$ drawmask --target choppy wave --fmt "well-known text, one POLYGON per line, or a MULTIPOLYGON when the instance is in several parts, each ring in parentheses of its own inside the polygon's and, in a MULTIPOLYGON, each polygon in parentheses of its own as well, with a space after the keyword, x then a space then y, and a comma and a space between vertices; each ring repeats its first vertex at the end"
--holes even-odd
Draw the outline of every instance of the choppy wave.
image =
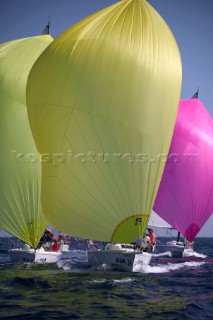
POLYGON ((133 319, 144 319, 148 318, 158 320, 166 319, 177 320, 211 319, 212 315, 213 283, 213 239, 197 239, 195 251, 184 258, 173 258, 168 255, 155 256, 149 266, 144 266, 138 273, 129 273, 116 271, 103 265, 97 268, 89 267, 85 251, 73 251, 63 255, 57 265, 20 264, 7 263, 0 258, 1 279, 0 284, 0 318, 5 319, 68 319, 123 319, 131 317, 133 319))

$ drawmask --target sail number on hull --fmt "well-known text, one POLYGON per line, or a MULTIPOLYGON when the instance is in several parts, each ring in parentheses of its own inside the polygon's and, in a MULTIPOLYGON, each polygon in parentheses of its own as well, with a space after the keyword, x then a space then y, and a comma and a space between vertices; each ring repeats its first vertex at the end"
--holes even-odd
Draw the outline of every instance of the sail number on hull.
POLYGON ((116 259, 116 263, 125 264, 129 265, 128 266, 132 265, 132 261, 128 259, 121 258, 117 257, 116 259))

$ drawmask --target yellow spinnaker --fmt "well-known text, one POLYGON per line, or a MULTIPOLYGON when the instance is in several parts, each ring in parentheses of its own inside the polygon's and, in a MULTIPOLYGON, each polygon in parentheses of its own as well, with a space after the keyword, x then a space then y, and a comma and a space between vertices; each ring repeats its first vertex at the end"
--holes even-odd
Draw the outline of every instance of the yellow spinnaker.
POLYGON ((33 64, 42 52, 50 43, 53 39, 48 35, 44 35, 36 37, 27 38, 11 41, 0 45, 0 105, 1 109, 0 124, 0 166, 1 170, 0 189, 0 227, 11 234, 27 243, 33 247, 36 247, 45 227, 44 217, 41 210, 40 198, 41 182, 41 165, 39 161, 38 153, 33 138, 28 119, 26 104, 26 86, 28 75, 33 64))
POLYGON ((144 233, 158 188, 164 167, 161 154, 167 154, 172 136, 180 94, 182 74, 181 60, 177 44, 168 26, 155 10, 145 0, 126 0, 117 3, 86 18, 62 33, 45 51, 36 62, 30 74, 27 89, 27 104, 30 123, 35 141, 42 159, 42 208, 48 223, 59 230, 83 238, 105 241, 130 242, 144 233))

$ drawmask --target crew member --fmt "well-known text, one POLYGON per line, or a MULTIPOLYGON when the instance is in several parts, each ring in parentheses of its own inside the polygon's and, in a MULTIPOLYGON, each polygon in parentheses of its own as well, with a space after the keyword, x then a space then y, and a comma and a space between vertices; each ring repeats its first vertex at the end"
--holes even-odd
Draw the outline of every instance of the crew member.
POLYGON ((153 247, 155 246, 156 242, 156 236, 153 230, 153 228, 148 226, 147 228, 148 232, 148 237, 149 235, 150 241, 149 250, 152 251, 153 251, 153 247))

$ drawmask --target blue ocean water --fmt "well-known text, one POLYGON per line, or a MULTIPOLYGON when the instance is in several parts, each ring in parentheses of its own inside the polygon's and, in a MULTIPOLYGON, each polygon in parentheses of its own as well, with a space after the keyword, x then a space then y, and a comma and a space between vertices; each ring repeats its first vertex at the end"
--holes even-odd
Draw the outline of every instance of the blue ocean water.
POLYGON ((26 263, 20 264, 12 264, 5 253, 0 254, 0 319, 89 319, 160 319, 164 320, 177 319, 195 320, 200 319, 213 319, 213 238, 196 238, 193 255, 179 259, 164 257, 152 259, 150 265, 137 273, 120 272, 102 267, 98 268, 90 268, 87 263, 85 251, 74 251, 64 254, 57 265, 38 265, 26 263))

